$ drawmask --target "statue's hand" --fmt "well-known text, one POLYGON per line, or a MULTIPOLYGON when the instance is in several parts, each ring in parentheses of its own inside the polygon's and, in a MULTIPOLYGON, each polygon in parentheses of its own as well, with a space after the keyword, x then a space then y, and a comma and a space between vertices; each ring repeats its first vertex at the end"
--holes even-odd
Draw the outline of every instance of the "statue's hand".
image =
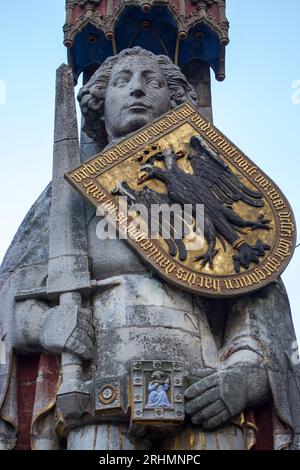
POLYGON ((59 354, 63 352, 68 352, 73 354, 83 360, 88 360, 92 358, 93 353, 94 331, 93 327, 91 323, 92 317, 92 313, 90 309, 69 305, 61 305, 51 309, 43 325, 40 339, 43 349, 53 354, 59 354))
POLYGON ((244 410, 247 403, 247 385, 242 373, 236 369, 226 369, 222 370, 212 369, 196 369, 190 374, 198 380, 185 390, 185 398, 187 399, 186 408, 186 412, 192 416, 192 422, 195 424, 201 424, 203 428, 208 430, 213 429, 227 422, 244 410))

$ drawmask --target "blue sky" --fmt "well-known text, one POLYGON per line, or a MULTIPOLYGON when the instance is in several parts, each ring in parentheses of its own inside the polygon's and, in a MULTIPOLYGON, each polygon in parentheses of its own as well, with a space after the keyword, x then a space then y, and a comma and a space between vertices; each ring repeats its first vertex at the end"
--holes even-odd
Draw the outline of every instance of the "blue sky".
MULTIPOLYGON (((226 80, 220 84, 213 79, 213 99, 215 124, 277 183, 291 203, 297 220, 300 225, 300 158, 299 154, 300 124, 300 104, 293 104, 292 95, 295 91, 291 85, 300 78, 299 30, 300 0, 227 0, 227 13, 231 24, 230 33, 231 42, 227 49, 226 66, 226 80)), ((1 221, 0 254, 1 259, 20 223, 32 204, 51 178, 52 164, 52 145, 54 110, 54 92, 55 70, 61 63, 66 61, 66 50, 63 45, 62 26, 64 22, 64 0, 52 0, 44 3, 39 0, 16 0, 12 2, 5 2, 0 19, 0 150, 1 166, 0 179, 1 221), (4 86, 7 91, 3 97, 4 86)), ((297 334, 300 339, 300 311, 299 280, 300 246, 283 276, 289 294, 297 334)))

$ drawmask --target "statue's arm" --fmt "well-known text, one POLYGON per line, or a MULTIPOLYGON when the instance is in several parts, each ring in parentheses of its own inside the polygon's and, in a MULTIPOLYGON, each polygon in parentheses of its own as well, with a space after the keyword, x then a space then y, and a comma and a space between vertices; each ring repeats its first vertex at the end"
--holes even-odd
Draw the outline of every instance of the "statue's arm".
POLYGON ((85 360, 90 359, 93 351, 93 342, 94 332, 91 323, 91 313, 89 309, 77 308, 72 305, 63 307, 59 306, 52 308, 45 302, 33 299, 30 299, 25 301, 17 302, 15 306, 14 324, 14 350, 21 352, 40 352, 44 351, 54 354, 59 354, 63 352, 70 352, 85 360))
POLYGON ((264 351, 258 337, 255 324, 252 320, 250 311, 241 299, 234 304, 229 314, 224 334, 224 340, 220 352, 220 367, 215 369, 210 368, 192 371, 192 379, 194 383, 186 390, 185 395, 187 400, 186 409, 195 424, 200 424, 207 429, 212 429, 229 421, 247 408, 259 406, 266 402, 270 396, 270 388, 266 365, 266 360, 264 351))
POLYGON ((43 325, 47 318, 49 310, 49 308, 45 302, 34 300, 28 300, 24 301, 16 302, 14 313, 14 349, 20 352, 38 352, 43 350, 41 340, 43 325))
POLYGON ((242 381, 245 385, 245 407, 255 407, 262 404, 268 400, 270 396, 270 387, 266 367, 267 359, 265 351, 259 338, 259 332, 255 321, 249 308, 249 303, 255 308, 255 296, 249 302, 249 298, 240 299, 234 303, 230 311, 225 332, 223 345, 220 352, 220 358, 222 363, 226 369, 234 369, 240 372, 242 381))
POLYGON ((224 365, 226 369, 233 369, 238 370, 245 385, 245 407, 256 407, 265 403, 270 397, 270 386, 266 368, 261 358, 259 358, 255 352, 247 351, 234 353, 224 365))

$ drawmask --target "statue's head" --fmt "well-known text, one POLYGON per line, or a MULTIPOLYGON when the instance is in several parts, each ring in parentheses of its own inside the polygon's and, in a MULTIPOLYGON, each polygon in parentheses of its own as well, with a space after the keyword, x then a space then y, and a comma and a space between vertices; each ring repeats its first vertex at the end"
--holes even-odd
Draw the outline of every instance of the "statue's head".
POLYGON ((166 56, 154 54, 139 47, 124 50, 117 55, 109 58, 102 64, 85 86, 81 88, 78 98, 85 121, 84 129, 87 134, 96 141, 101 143, 114 141, 126 136, 159 117, 171 109, 187 101, 197 104, 197 98, 192 86, 187 81, 179 68, 166 56))

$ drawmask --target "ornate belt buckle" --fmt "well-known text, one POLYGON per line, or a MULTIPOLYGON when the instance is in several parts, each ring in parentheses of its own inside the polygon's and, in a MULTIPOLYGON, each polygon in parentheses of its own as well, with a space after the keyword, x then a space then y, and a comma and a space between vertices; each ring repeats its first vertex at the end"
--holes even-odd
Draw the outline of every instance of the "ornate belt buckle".
POLYGON ((102 379, 95 379, 95 414, 98 418, 101 417, 109 419, 110 417, 112 418, 119 417, 124 419, 128 409, 128 380, 126 376, 121 377, 113 377, 102 379))
POLYGON ((131 429, 132 431, 143 426, 163 429, 182 424, 184 420, 184 378, 180 362, 158 360, 148 361, 136 361, 132 364, 131 371, 130 391, 131 413, 131 429))

